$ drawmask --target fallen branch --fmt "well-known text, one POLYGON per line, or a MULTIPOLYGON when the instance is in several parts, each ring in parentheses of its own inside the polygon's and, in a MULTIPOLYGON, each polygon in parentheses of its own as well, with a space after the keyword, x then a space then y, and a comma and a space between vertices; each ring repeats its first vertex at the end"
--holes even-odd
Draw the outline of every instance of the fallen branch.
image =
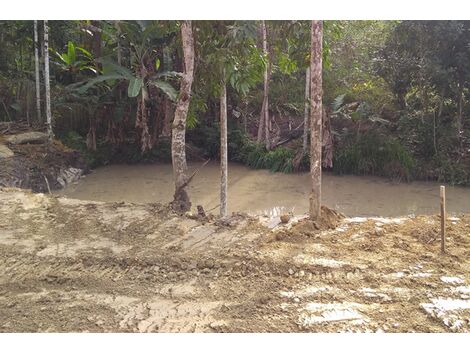
POLYGON ((219 206, 220 208, 220 204, 216 205, 216 206, 212 208, 207 210, 207 212, 209 212, 218 208, 219 206))
POLYGON ((45 175, 43 175, 43 177, 45 180, 48 191, 51 196, 52 194, 49 183, 45 175))
POLYGON ((210 159, 208 159, 197 169, 193 172, 193 173, 181 186, 176 189, 175 194, 177 194, 189 184, 199 171, 201 169, 206 165, 209 163, 210 159))

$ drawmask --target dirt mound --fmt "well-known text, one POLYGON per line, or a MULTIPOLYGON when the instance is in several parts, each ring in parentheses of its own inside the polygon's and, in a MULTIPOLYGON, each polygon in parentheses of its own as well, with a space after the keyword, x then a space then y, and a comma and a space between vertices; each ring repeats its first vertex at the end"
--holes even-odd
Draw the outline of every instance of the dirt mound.
POLYGON ((341 223, 341 221, 346 217, 341 213, 322 205, 321 208, 321 217, 317 220, 312 220, 309 218, 301 219, 290 228, 286 228, 276 234, 276 240, 302 240, 302 238, 314 236, 324 231, 337 228, 341 223))
POLYGON ((88 171, 88 167, 79 153, 66 147, 56 140, 50 145, 42 138, 35 138, 34 141, 30 139, 37 135, 42 136, 41 132, 26 131, 23 125, 18 126, 10 124, 2 130, 5 134, 0 134, 0 144, 13 153, 1 159, 0 172, 0 186, 9 187, 27 188, 37 192, 46 192, 64 187, 68 183, 72 182, 88 171), (17 143, 22 140, 21 144, 17 143))

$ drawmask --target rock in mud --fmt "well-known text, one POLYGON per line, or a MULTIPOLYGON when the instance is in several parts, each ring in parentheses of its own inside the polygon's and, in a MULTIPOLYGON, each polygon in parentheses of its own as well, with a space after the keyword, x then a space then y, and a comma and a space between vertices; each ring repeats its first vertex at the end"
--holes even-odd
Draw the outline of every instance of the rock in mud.
POLYGON ((281 222, 285 224, 289 222, 291 218, 292 217, 288 214, 282 214, 280 217, 281 222))
POLYGON ((1 144, 0 145, 0 159, 12 157, 14 156, 14 152, 5 145, 1 144))
POLYGON ((59 174, 57 178, 57 182, 63 187, 67 186, 66 185, 71 183, 77 181, 83 173, 84 170, 76 168, 71 167, 69 168, 60 170, 59 174))

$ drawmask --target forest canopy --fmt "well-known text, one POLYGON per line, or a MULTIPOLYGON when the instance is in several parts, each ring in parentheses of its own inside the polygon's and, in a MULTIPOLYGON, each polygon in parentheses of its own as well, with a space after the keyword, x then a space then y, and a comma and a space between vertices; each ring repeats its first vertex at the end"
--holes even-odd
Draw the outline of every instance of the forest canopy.
MULTIPOLYGON (((470 23, 466 21, 324 21, 323 48, 323 124, 324 168, 341 174, 380 175, 400 180, 427 179, 470 185, 470 129, 468 100, 470 76, 470 23)), ((179 21, 84 21, 49 21, 49 42, 52 122, 55 135, 65 144, 82 152, 92 167, 112 162, 136 162, 171 161, 170 138, 176 103, 180 96, 184 64, 179 21)), ((219 158, 220 146, 219 102, 223 82, 227 82, 228 158, 255 168, 267 168, 273 171, 291 172, 308 169, 308 156, 302 141, 305 130, 306 74, 310 58, 310 22, 292 21, 192 21, 194 40, 194 79, 186 124, 187 158, 199 160, 219 158), (266 73, 270 91, 266 94, 266 73)), ((0 21, 0 121, 24 120, 38 128, 44 128, 45 119, 35 108, 35 74, 33 21, 0 21)), ((40 44, 41 82, 44 76, 42 61, 45 54, 40 44)), ((39 41, 43 38, 43 21, 38 21, 39 41)), ((45 112, 45 101, 41 98, 41 111, 45 112)))

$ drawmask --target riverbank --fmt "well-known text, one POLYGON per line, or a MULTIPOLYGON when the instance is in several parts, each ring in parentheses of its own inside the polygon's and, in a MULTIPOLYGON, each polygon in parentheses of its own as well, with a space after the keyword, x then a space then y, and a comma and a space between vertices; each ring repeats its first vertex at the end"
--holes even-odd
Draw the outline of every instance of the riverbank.
POLYGON ((14 189, 1 189, 0 197, 0 332, 72 331, 117 332, 133 331, 144 332, 302 332, 376 331, 397 332, 470 332, 470 213, 448 219, 447 255, 440 255, 438 237, 439 219, 435 216, 392 218, 341 218, 333 214, 329 225, 318 230, 309 222, 280 224, 277 218, 257 217, 236 214, 222 223, 215 218, 179 217, 163 205, 95 202, 52 197, 14 189))
POLYGON ((64 187, 69 184, 78 180, 80 176, 88 172, 89 168, 79 153, 65 146, 56 139, 49 143, 47 134, 30 128, 27 124, 15 123, 0 123, 0 186, 9 187, 16 187, 30 189, 36 192, 50 192, 64 187))

